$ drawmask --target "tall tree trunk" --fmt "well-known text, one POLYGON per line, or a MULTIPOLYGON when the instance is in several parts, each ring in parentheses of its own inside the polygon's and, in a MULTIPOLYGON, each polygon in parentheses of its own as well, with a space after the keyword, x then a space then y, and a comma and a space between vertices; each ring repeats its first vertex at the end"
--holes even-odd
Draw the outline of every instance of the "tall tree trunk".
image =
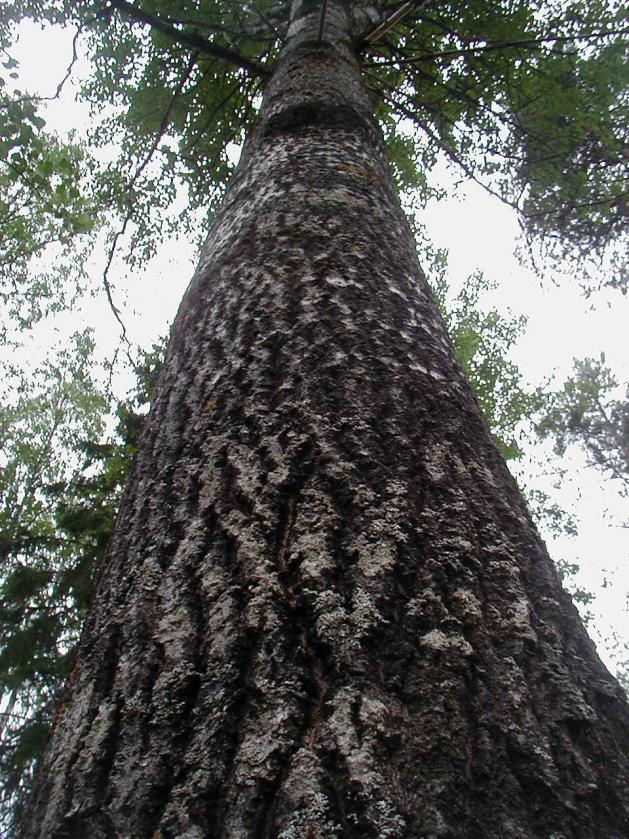
POLYGON ((344 3, 330 0, 322 43, 317 41, 321 3, 295 3, 289 41, 266 92, 261 112, 177 316, 157 395, 63 704, 59 710, 33 805, 28 837, 284 837, 563 837, 619 839, 629 834, 628 710, 622 692, 600 662, 558 578, 464 379, 415 255, 415 246, 388 172, 383 146, 350 44, 344 3))

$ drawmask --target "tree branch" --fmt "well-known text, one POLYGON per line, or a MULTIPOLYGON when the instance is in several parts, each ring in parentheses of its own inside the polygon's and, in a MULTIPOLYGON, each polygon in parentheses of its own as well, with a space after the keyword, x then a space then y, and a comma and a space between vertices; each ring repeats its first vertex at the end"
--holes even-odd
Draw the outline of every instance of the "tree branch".
POLYGON ((138 180, 151 160, 168 125, 174 105, 189 78, 196 63, 198 52, 194 51, 191 56, 185 71, 174 91, 161 121, 155 138, 142 162, 137 167, 127 187, 127 209, 120 229, 114 234, 103 273, 103 283, 109 305, 122 330, 122 338, 129 345, 126 327, 122 319, 120 311, 113 301, 112 290, 109 278, 109 273, 114 257, 119 239, 124 235, 132 218, 133 210, 132 192, 138 180))
POLYGON ((366 35, 364 39, 364 44, 371 45, 380 39, 412 11, 418 11, 430 0, 409 0, 387 17, 382 23, 377 26, 366 35))
POLYGON ((134 21, 149 26, 183 45, 202 53, 212 55, 230 64, 237 66, 255 76, 265 79, 269 77, 269 71, 263 66, 234 50, 213 43, 195 32, 188 32, 178 29, 169 22, 143 11, 125 0, 109 0, 110 6, 134 21))
MULTIPOLYGON (((526 213, 522 208, 480 179, 469 165, 451 148, 445 143, 423 122, 418 120, 416 113, 394 97, 402 95, 409 102, 409 97, 397 88, 384 82, 391 92, 390 96, 382 91, 382 95, 385 101, 388 101, 398 114, 404 116, 409 119, 423 131, 453 162, 459 166, 466 176, 478 184, 489 194, 498 199, 504 204, 517 211, 520 218, 527 217, 526 213)), ((372 75, 367 69, 366 74, 372 75)), ((379 79, 380 84, 384 83, 379 79)))
POLYGON ((511 48, 519 48, 539 50, 543 44, 568 43, 583 40, 592 40, 611 35, 623 35, 627 33, 627 29, 621 29, 566 36, 552 36, 535 39, 534 38, 509 41, 493 42, 477 46, 469 46, 462 48, 445 50, 438 52, 428 53, 391 60, 370 62, 377 66, 382 66, 433 60, 441 58, 456 57, 511 48))

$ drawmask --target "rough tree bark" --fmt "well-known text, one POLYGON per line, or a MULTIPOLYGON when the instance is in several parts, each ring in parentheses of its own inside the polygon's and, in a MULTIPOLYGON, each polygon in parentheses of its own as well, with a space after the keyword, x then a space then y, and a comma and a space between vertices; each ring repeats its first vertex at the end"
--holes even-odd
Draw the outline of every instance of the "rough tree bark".
POLYGON ((58 713, 34 800, 28 837, 430 837, 617 837, 629 835, 628 711, 622 692, 599 661, 479 413, 416 259, 415 245, 394 191, 381 139, 350 43, 344 4, 329 1, 324 42, 317 42, 320 4, 294 2, 291 36, 267 89, 261 112, 177 316, 157 395, 81 644, 77 663, 58 713))

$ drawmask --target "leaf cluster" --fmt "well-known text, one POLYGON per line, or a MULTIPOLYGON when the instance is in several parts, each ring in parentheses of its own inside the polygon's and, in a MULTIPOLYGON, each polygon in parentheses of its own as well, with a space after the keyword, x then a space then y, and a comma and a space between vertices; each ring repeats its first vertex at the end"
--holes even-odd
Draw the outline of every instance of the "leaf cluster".
POLYGON ((23 328, 39 318, 43 313, 63 304, 61 291, 64 272, 53 265, 37 271, 34 265, 33 257, 51 256, 54 248, 66 247, 74 242, 77 234, 85 234, 93 229, 95 222, 92 199, 84 188, 85 162, 82 149, 74 143, 63 143, 44 131, 45 123, 32 99, 14 94, 10 95, 0 90, 0 300, 23 328))
POLYGON ((461 177, 474 179, 516 210, 530 247, 545 256, 547 265, 568 258, 581 269, 606 258, 606 282, 624 289, 626 280, 620 255, 626 227, 627 94, 626 23, 616 2, 498 2, 430 4, 392 31, 365 56, 365 75, 381 119, 414 126, 416 143, 443 152, 461 177))
POLYGON ((540 391, 531 391, 526 387, 520 369, 509 357, 510 349, 525 330, 527 318, 503 315, 494 308, 485 310, 481 304, 481 297, 494 286, 479 271, 469 277, 465 285, 454 298, 448 295, 449 290, 444 270, 432 277, 432 284, 458 358, 473 389, 484 417, 501 452, 507 460, 517 459, 522 455, 521 439, 524 434, 523 424, 532 417, 542 404, 543 397, 540 391))
POLYGON ((537 434, 542 438, 552 437, 556 453, 562 455, 570 444, 579 444, 586 454, 590 464, 617 481, 623 496, 629 496, 629 387, 621 388, 607 366, 603 354, 599 359, 589 358, 574 361, 574 373, 566 381, 561 389, 552 395, 536 425, 537 434))

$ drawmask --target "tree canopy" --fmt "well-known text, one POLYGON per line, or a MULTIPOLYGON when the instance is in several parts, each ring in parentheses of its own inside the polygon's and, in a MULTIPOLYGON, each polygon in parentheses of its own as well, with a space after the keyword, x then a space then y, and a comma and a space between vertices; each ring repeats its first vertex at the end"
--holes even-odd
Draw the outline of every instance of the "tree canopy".
MULTIPOLYGON (((266 0, 245 3, 211 0, 172 3, 167 0, 91 0, 79 4, 57 0, 8 0, 0 13, 0 45, 5 73, 2 90, 2 177, 12 210, 3 214, 1 263, 21 261, 53 241, 63 241, 94 226, 106 211, 118 217, 109 234, 112 248, 124 233, 128 235, 126 257, 134 265, 152 255, 164 235, 202 233, 234 167, 230 149, 241 143, 256 115, 260 94, 285 38, 290 3, 266 0), (14 63, 9 50, 18 24, 25 20, 73 27, 76 33, 69 76, 80 54, 88 63, 80 94, 92 109, 93 127, 83 150, 46 138, 36 101, 23 92, 9 89, 14 63)), ((445 154, 462 178, 474 178, 516 210, 532 255, 539 260, 572 259, 585 285, 593 286, 593 268, 604 268, 602 283, 625 287, 620 258, 627 210, 624 174, 627 152, 627 65, 624 58, 626 27, 621 4, 614 1, 580 2, 473 0, 468 3, 353 2, 354 37, 400 189, 429 190, 425 174, 439 151, 445 154)), ((20 275, 4 278, 6 294, 30 285, 32 295, 41 298, 42 284, 20 275)))

